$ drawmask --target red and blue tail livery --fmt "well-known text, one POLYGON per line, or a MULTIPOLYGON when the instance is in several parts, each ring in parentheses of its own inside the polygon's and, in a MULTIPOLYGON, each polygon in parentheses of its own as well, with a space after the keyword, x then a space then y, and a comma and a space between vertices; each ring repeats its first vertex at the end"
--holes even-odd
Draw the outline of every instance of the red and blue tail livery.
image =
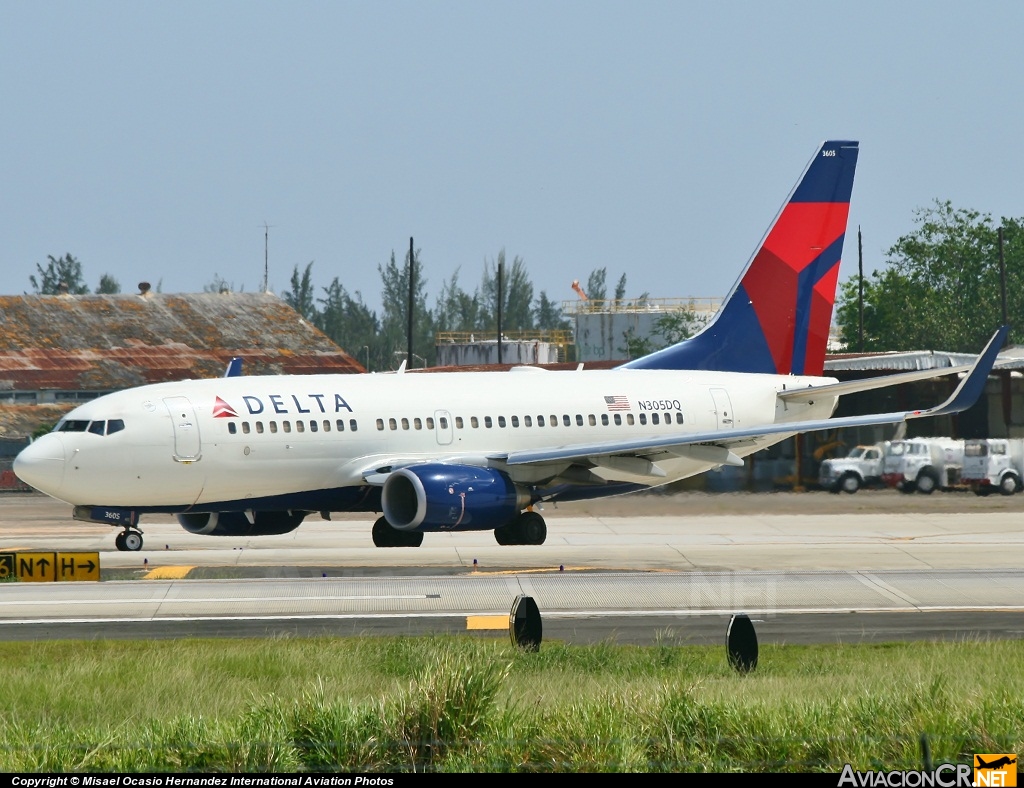
POLYGON ((813 157, 720 311, 705 329, 692 338, 623 365, 635 369, 690 369, 773 374, 821 375, 833 309, 858 152, 858 141, 824 141, 813 157))

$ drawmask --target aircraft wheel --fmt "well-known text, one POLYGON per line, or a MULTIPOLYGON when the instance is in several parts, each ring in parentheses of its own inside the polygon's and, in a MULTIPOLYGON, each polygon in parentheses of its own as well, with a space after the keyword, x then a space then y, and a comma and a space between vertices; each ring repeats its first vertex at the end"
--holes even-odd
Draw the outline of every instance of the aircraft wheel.
POLYGON ((126 551, 127 549, 125 545, 124 539, 126 531, 120 531, 115 537, 115 546, 118 551, 126 551))
POLYGON ((1018 477, 1011 473, 1003 477, 1000 482, 999 489, 1001 494, 1006 495, 1012 495, 1021 489, 1021 483, 1018 477))
POLYGON ((502 546, 515 544, 515 527, 513 523, 494 529, 494 536, 497 544, 502 546))
POLYGON ((418 547, 423 543, 423 532, 407 532, 399 531, 391 526, 384 517, 380 517, 373 525, 372 534, 374 545, 378 547, 418 547))
POLYGON ((546 538, 547 529, 545 521, 540 515, 535 512, 524 512, 518 518, 516 524, 518 528, 522 544, 533 545, 542 545, 546 538))
POLYGON ((126 551, 138 551, 142 549, 143 543, 143 537, 140 531, 127 531, 122 534, 123 537, 122 542, 126 551))
POLYGON ((861 485, 860 478, 854 473, 847 473, 840 481, 840 486, 843 492, 851 494, 855 493, 859 490, 861 485))

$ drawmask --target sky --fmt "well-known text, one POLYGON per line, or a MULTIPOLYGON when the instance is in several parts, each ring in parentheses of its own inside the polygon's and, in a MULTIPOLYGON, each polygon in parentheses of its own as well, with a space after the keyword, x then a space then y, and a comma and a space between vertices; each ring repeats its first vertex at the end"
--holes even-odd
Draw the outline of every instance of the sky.
POLYGON ((285 292, 294 268, 313 262, 312 279, 319 289, 335 278, 375 309, 381 304, 378 265, 405 254, 413 236, 432 304, 442 283, 458 270, 460 284, 472 291, 500 251, 523 260, 536 288, 556 301, 576 299, 570 284, 605 266, 610 290, 625 272, 628 295, 667 298, 725 296, 818 145, 825 139, 858 139, 860 152, 840 279, 857 273, 856 230, 862 229, 866 270, 884 266, 886 249, 914 228, 915 212, 941 200, 998 217, 1024 217, 1022 3, 1013 2, 793 2, 510 2, 178 1, 171 3, 0 1, 0 294, 32 292, 29 277, 51 255, 80 259, 89 287, 111 273, 128 293, 145 280, 167 292, 199 292, 217 276, 248 292, 262 290, 266 237, 270 290, 285 292))

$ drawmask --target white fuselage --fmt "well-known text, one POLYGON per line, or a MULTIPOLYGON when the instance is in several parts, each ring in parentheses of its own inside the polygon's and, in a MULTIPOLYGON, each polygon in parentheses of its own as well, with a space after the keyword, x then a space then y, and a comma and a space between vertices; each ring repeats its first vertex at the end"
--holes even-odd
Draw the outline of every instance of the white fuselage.
MULTIPOLYGON (((782 390, 834 382, 821 378, 692 371, 630 370, 555 372, 522 367, 508 372, 233 377, 154 384, 107 395, 77 407, 61 421, 62 429, 39 438, 18 457, 16 471, 36 488, 72 504, 154 509, 210 505, 363 485, 375 470, 422 461, 451 462, 500 468, 521 484, 542 485, 559 476, 570 462, 507 465, 502 458, 512 451, 569 446, 612 444, 630 439, 734 429, 830 417, 837 398, 826 396, 812 403, 784 403, 775 396, 782 390)), ((655 452, 659 474, 655 477, 613 457, 592 467, 600 479, 658 485, 696 474, 721 463, 695 447, 679 451, 655 452)), ((786 438, 789 432, 749 438, 729 450, 742 457, 786 438)))

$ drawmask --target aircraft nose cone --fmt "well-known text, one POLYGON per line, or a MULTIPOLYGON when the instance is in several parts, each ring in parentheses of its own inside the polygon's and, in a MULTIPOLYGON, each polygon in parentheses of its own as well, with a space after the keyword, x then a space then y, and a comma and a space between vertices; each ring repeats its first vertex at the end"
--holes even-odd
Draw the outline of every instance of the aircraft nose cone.
POLYGON ((55 496, 62 485, 65 469, 65 455, 63 442, 59 436, 54 434, 47 434, 36 440, 19 453, 13 462, 13 470, 20 479, 40 491, 55 496))

